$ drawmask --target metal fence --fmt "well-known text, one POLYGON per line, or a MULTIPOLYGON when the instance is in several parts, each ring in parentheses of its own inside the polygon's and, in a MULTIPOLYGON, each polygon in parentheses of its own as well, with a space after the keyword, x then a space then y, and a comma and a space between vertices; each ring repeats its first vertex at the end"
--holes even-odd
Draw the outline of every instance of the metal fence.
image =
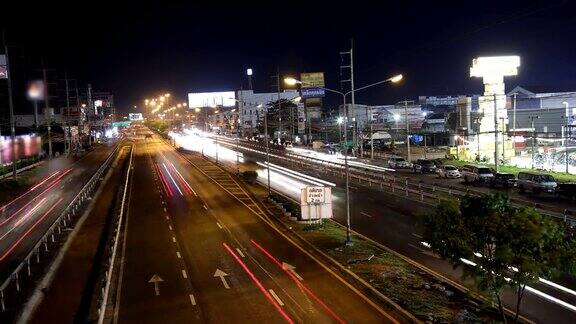
MULTIPOLYGON (((421 202, 439 202, 444 199, 459 198, 465 195, 480 195, 485 193, 469 188, 456 187, 440 183, 429 184, 407 177, 403 177, 392 175, 382 172, 378 172, 359 166, 353 165, 349 165, 350 177, 351 181, 394 193, 403 192, 405 197, 412 197, 417 196, 421 202)), ((302 168, 307 168, 315 172, 319 172, 345 178, 344 164, 292 153, 287 151, 270 148, 270 158, 275 161, 302 168), (328 168, 318 168, 318 165, 328 166, 328 168)), ((576 222, 574 216, 576 211, 555 206, 542 204, 517 198, 510 198, 511 202, 518 206, 532 206, 540 212, 553 218, 565 221, 576 222)), ((239 148, 260 154, 265 154, 261 145, 255 143, 243 142, 239 148)), ((236 144, 232 142, 228 143, 221 141, 232 148, 236 148, 236 144)))

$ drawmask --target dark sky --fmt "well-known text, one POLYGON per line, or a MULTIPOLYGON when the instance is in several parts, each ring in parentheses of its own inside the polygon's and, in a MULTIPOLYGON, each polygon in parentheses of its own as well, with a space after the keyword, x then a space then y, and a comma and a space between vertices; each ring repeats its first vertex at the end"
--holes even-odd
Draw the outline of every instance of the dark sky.
MULTIPOLYGON (((10 47, 14 53, 14 79, 20 84, 34 76, 43 56, 47 66, 56 70, 50 73, 53 79, 62 78, 65 71, 83 86, 89 82, 96 89, 114 92, 117 108, 127 112, 133 104, 141 104, 144 97, 168 91, 183 99, 188 91, 234 90, 246 85, 245 68, 252 67, 255 72, 255 87, 258 92, 271 89, 271 76, 279 65, 282 75, 301 72, 325 71, 328 87, 339 88, 340 51, 348 50, 350 38, 354 38, 356 85, 361 86, 402 72, 406 81, 394 88, 389 85, 357 94, 357 103, 385 104, 404 99, 416 99, 418 95, 468 94, 482 92, 481 80, 468 77, 472 58, 481 55, 518 54, 522 60, 519 76, 508 80, 508 89, 515 84, 546 86, 552 88, 576 90, 576 3, 572 1, 526 1, 385 1, 307 2, 273 1, 259 2, 238 1, 233 4, 217 1, 131 2, 130 6, 114 2, 87 1, 69 5, 47 3, 35 7, 29 3, 3 8, 1 25, 6 29, 10 47)), ((20 91, 16 91, 20 110, 28 109, 20 91)))

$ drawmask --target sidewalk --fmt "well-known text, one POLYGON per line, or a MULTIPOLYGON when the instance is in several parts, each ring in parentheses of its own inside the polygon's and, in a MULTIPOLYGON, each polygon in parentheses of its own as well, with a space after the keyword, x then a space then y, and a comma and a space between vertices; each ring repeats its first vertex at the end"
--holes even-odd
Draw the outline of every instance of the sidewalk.
POLYGON ((88 315, 90 304, 92 300, 94 286, 99 274, 100 268, 99 266, 108 236, 109 226, 111 219, 110 215, 114 212, 117 198, 117 193, 123 177, 124 165, 126 153, 118 155, 106 177, 107 179, 94 198, 92 204, 88 208, 89 212, 70 243, 48 289, 43 292, 43 299, 30 317, 30 323, 65 323, 84 322, 88 315))

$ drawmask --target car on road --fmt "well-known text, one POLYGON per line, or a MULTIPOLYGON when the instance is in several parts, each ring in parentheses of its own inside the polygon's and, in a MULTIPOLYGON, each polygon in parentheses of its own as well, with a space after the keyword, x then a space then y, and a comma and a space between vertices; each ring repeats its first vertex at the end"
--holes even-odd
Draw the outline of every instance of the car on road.
POLYGON ((399 169, 402 168, 410 168, 410 162, 401 157, 393 157, 388 160, 388 166, 391 168, 399 169))
POLYGON ((522 193, 526 192, 537 193, 545 192, 550 193, 555 193, 557 186, 558 186, 555 180, 551 175, 534 173, 532 172, 520 172, 518 175, 518 179, 517 184, 518 190, 522 193))
POLYGON ((425 159, 419 159, 414 163, 413 164, 413 171, 416 173, 435 173, 436 171, 436 166, 433 161, 425 159))
POLYGON ((510 188, 516 186, 517 181, 514 175, 509 173, 508 173, 496 172, 498 173, 494 173, 494 175, 492 179, 491 178, 489 183, 491 187, 495 187, 510 188))
POLYGON ((465 165, 462 169, 461 173, 461 177, 463 178, 465 183, 489 183, 494 176, 493 172, 490 168, 482 166, 470 165, 465 165))
POLYGON ((461 175, 459 169, 452 165, 441 165, 437 167, 437 171, 436 171, 439 178, 460 178, 461 175))

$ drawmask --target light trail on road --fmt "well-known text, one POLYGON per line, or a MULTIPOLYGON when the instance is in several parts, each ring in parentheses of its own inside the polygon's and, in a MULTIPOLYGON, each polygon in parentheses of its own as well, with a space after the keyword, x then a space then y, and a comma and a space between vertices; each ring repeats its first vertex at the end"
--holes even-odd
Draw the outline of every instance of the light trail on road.
POLYGON ((27 203, 11 215, 2 221, 0 222, 0 226, 4 225, 17 215, 19 213, 31 204, 42 195, 51 189, 55 186, 59 184, 63 177, 65 176, 72 171, 72 167, 63 173, 50 183, 43 191, 38 194, 27 203))
POLYGON ((0 262, 2 262, 7 256, 11 254, 16 247, 38 226, 52 211, 59 205, 63 198, 60 198, 57 202, 52 205, 51 208, 46 211, 28 230, 4 252, 0 257, 0 262))
POLYGON ((294 322, 269 292, 269 291, 265 289, 261 282, 241 259, 225 242, 223 245, 228 252, 239 264, 249 276, 256 285, 260 290, 278 311, 284 318, 287 322, 293 324, 294 322))
POLYGON ((284 267, 282 263, 277 259, 267 250, 259 244, 253 240, 251 240, 251 243, 274 263, 278 266, 302 289, 332 317, 339 323, 347 323, 341 318, 329 307, 305 285, 288 269, 284 267))
POLYGON ((1 207, 0 206, 0 211, 2 211, 2 212, 9 206, 25 196, 32 192, 51 178, 60 173, 60 171, 56 171, 56 172, 45 178, 32 187, 22 194, 8 203, 1 207))

